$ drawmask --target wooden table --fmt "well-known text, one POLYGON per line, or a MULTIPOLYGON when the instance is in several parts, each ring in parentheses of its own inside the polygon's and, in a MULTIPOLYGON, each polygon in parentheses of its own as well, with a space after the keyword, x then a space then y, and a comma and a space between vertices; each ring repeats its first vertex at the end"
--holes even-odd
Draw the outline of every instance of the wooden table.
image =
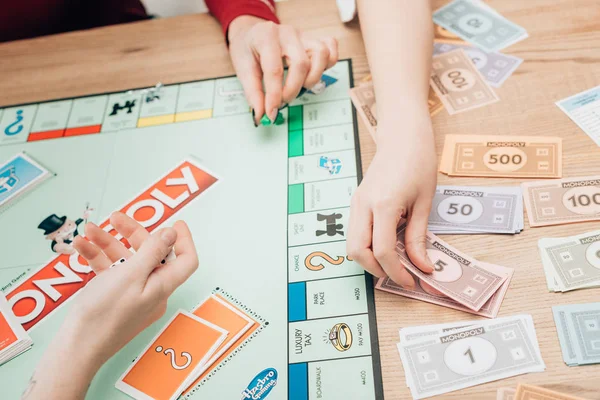
MULTIPOLYGON (((234 74, 217 21, 206 15, 193 15, 104 28, 0 45, 0 106, 150 86, 161 80, 164 84, 234 74)), ((453 116, 441 111, 434 119, 438 155, 441 151, 445 134, 560 135, 564 140, 564 177, 600 174, 600 149, 554 105, 555 101, 600 84, 600 6, 592 0, 490 0, 489 4, 511 20, 525 27, 531 37, 509 48, 506 52, 524 58, 525 62, 497 92, 502 101, 485 108, 453 116)), ((524 233, 514 236, 448 236, 448 242, 478 259, 515 268, 515 276, 500 312, 500 316, 528 313, 533 315, 544 360, 547 366, 546 372, 526 375, 483 385, 438 397, 460 399, 494 399, 497 387, 515 387, 518 381, 538 384, 584 397, 600 399, 600 366, 568 367, 563 363, 551 311, 551 305, 599 301, 600 289, 590 289, 561 294, 548 293, 536 243, 539 238, 572 235, 600 228, 598 222, 555 227, 531 229, 526 225, 524 233)), ((399 341, 398 331, 402 326, 474 319, 471 315, 385 293, 376 294, 378 325, 385 395, 389 399, 409 399, 410 395, 405 383, 403 370, 395 345, 399 341)), ((341 25, 333 0, 294 0, 277 5, 281 19, 302 29, 311 36, 331 35, 339 40, 341 58, 352 58, 355 81, 369 72, 358 24, 341 25)), ((518 180, 450 178, 439 174, 439 184, 489 185, 518 184, 518 180)), ((367 169, 376 149, 364 126, 359 121, 363 168, 367 169)), ((446 0, 436 0, 433 7, 438 8, 446 0)))

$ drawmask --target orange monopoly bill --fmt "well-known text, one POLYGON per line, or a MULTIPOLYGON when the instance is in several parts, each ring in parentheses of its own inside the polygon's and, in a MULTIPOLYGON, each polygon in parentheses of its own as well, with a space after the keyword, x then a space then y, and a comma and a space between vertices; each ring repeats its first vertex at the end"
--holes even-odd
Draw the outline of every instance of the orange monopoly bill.
MULTIPOLYGON (((84 260, 76 253, 72 255, 62 254, 55 257, 35 271, 27 279, 7 293, 7 298, 17 319, 27 331, 31 329, 79 291, 94 275, 91 269, 84 260)), ((136 220, 150 232, 154 230, 189 204, 219 179, 202 168, 190 159, 186 159, 150 186, 138 196, 119 210, 136 220)), ((120 240, 129 248, 127 241, 118 234, 110 224, 108 217, 99 226, 120 240)))
POLYGON ((183 395, 189 394, 205 376, 226 358, 258 328, 260 324, 252 319, 219 295, 213 294, 197 307, 193 312, 193 314, 228 331, 229 333, 226 339, 219 347, 201 370, 201 374, 195 381, 189 385, 183 395))

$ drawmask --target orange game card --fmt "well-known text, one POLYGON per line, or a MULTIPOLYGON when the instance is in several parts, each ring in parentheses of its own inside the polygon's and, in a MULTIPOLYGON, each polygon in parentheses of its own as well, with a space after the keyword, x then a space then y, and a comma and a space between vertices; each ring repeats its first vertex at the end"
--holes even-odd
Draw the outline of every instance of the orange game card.
POLYGON ((223 299, 213 294, 209 297, 193 311, 193 314, 222 328, 228 331, 229 333, 225 341, 217 349, 212 357, 205 365, 204 370, 209 367, 247 331, 256 323, 253 320, 223 299))
POLYGON ((11 326, 5 317, 4 314, 0 313, 0 352, 4 351, 7 348, 18 340, 16 335, 11 326))
POLYGON ((0 365, 15 357, 26 350, 31 347, 32 341, 15 316, 4 295, 0 292, 0 365))
POLYGON ((200 373, 202 367, 212 356, 225 339, 227 335, 227 331, 205 320, 180 309, 176 314, 157 335, 149 345, 116 383, 115 387, 136 399, 145 400, 170 400, 175 399, 183 392, 190 380, 195 379, 200 373))
POLYGON ((219 326, 229 331, 228 337, 219 347, 215 353, 202 369, 202 374, 187 387, 185 394, 196 385, 206 372, 216 364, 219 363, 257 328, 259 324, 218 295, 213 294, 209 297, 194 310, 193 314, 219 326))

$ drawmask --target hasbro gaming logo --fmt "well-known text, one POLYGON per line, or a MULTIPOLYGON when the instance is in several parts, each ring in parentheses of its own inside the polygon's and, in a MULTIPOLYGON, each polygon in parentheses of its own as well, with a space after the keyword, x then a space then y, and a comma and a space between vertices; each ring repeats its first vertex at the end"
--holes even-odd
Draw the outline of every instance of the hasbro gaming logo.
POLYGON ((274 387, 276 386, 278 374, 274 368, 267 368, 257 374, 242 393, 242 400, 260 400, 265 399, 274 387))
POLYGON ((15 167, 11 166, 5 170, 0 173, 0 194, 2 194, 10 191, 18 184, 19 180, 15 174, 15 167))

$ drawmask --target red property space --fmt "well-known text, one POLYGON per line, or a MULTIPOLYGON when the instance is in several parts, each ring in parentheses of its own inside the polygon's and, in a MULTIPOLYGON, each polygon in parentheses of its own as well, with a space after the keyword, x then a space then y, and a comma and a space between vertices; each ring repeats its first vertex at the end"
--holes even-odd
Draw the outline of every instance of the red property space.
POLYGON ((29 134, 27 141, 29 142, 42 140, 59 138, 64 136, 65 131, 64 127, 63 129, 39 132, 33 132, 29 134))
POLYGON ((95 125, 79 127, 69 128, 66 129, 64 135, 66 137, 84 135, 91 134, 100 133, 102 124, 98 124, 100 125, 95 125))

